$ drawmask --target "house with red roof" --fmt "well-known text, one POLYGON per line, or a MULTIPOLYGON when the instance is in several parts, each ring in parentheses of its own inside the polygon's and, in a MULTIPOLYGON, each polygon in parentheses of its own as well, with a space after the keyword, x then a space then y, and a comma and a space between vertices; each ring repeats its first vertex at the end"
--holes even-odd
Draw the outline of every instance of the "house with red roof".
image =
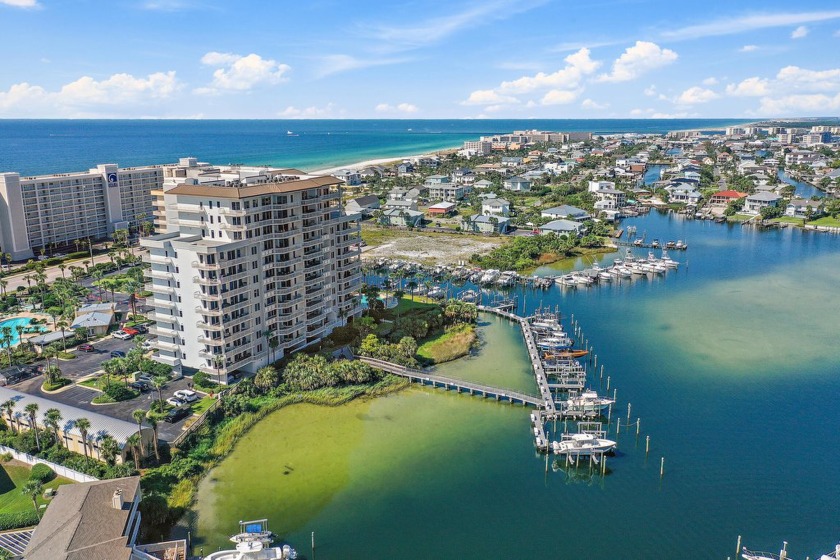
POLYGON ((709 200, 709 204, 715 206, 727 206, 731 201, 738 200, 747 196, 747 194, 732 190, 726 190, 714 193, 709 200))

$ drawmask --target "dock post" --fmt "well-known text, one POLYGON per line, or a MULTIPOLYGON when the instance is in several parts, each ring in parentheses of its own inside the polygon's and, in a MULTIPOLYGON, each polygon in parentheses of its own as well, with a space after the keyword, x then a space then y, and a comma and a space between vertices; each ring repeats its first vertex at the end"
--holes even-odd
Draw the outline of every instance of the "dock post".
POLYGON ((736 558, 741 551, 741 535, 738 535, 736 549, 736 558))
POLYGON ((602 454, 601 473, 602 476, 605 476, 607 455, 606 454, 602 454))
POLYGON ((660 471, 660 477, 662 478, 664 475, 664 468, 665 458, 663 457, 661 458, 660 471))
POLYGON ((616 434, 619 435, 620 433, 620 418, 618 418, 617 421, 617 429, 616 434))
POLYGON ((608 407, 608 425, 610 424, 611 420, 611 413, 612 405, 611 403, 608 407))
POLYGON ((637 426, 636 435, 638 436, 640 433, 640 418, 637 418, 637 426))
POLYGON ((604 368, 603 363, 601 366, 600 375, 600 379, 603 380, 604 368))
POLYGON ((650 436, 646 436, 646 456, 647 456, 649 452, 650 436))
POLYGON ((613 400, 616 401, 617 401, 617 390, 618 389, 614 388, 613 400))
POLYGON ((629 425, 631 414, 631 403, 628 402, 628 408, 627 406, 628 411, 627 416, 627 421, 628 425, 629 425))
POLYGON ((311 534, 311 549, 313 560, 314 560, 315 556, 315 533, 314 530, 311 534))
POLYGON ((607 382, 606 391, 609 392, 610 388, 610 376, 607 377, 607 382))
POLYGON ((594 366, 592 367, 597 368, 597 355, 594 355, 594 366))

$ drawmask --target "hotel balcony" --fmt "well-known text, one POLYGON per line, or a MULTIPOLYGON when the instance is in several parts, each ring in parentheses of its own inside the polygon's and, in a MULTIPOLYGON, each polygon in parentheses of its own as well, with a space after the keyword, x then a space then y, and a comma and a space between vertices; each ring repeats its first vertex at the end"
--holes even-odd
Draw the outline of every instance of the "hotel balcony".
POLYGON ((221 283, 219 278, 203 278, 196 275, 193 279, 193 283, 205 286, 217 286, 221 283))
POLYGON ((157 339, 151 342, 156 347, 160 349, 172 351, 180 351, 180 346, 174 343, 164 341, 160 339, 157 339))
POLYGON ((244 232, 247 227, 245 224, 239 224, 239 225, 227 223, 223 223, 218 226, 221 230, 240 232, 244 232))
POLYGON ((148 253, 142 255, 142 262, 149 264, 162 264, 169 265, 173 264, 173 258, 169 257, 148 253))
POLYGON ((194 298, 204 301, 217 302, 221 302, 222 298, 220 294, 207 294, 197 290, 194 294, 194 298))
POLYGON ((198 205, 192 204, 187 204, 171 203, 166 205, 168 209, 173 210, 180 212, 193 214, 204 213, 204 209, 198 205))
POLYGON ((149 328, 149 333, 153 335, 169 337, 173 338, 179 335, 179 331, 176 329, 167 327, 163 327, 158 324, 158 325, 149 328))
POLYGON ((191 264, 192 268, 195 268, 200 270, 209 271, 219 271, 221 268, 220 264, 216 263, 201 263, 197 261, 193 261, 191 264))
POLYGON ((224 340, 221 338, 215 339, 206 337, 203 335, 199 335, 197 338, 197 342, 205 344, 209 346, 220 347, 224 347, 224 340))
POLYGON ((222 316, 222 309, 220 308, 214 309, 206 308, 202 306, 196 306, 195 309, 196 313, 209 316, 222 316))
POLYGON ((227 216, 238 217, 243 217, 247 215, 247 211, 242 209, 236 210, 229 208, 223 208, 218 209, 219 214, 227 216))
POLYGON ((153 299, 147 302, 147 304, 156 308, 175 309, 177 305, 176 302, 165 300, 157 299, 153 299))
POLYGON ((154 355, 155 361, 174 367, 180 366, 181 362, 179 358, 175 356, 171 356, 164 354, 158 353, 154 355))
POLYGON ((145 277, 150 278, 164 280, 174 280, 174 272, 168 271, 163 271, 151 269, 144 269, 143 272, 145 277))
POLYGON ((203 321, 196 322, 196 327, 200 329, 211 331, 221 331, 224 326, 220 323, 213 324, 211 323, 207 323, 203 321))
POLYGON ((174 295, 176 292, 175 288, 166 286, 156 285, 152 283, 145 283, 144 286, 145 291, 156 293, 170 294, 174 295))

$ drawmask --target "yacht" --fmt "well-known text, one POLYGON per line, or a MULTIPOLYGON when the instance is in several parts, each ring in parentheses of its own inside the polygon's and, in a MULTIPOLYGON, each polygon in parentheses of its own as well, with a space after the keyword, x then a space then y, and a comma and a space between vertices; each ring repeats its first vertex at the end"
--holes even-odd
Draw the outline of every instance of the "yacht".
POLYGON ((599 397, 595 391, 588 390, 578 394, 572 394, 564 401, 560 401, 564 409, 567 414, 575 415, 599 413, 607 409, 609 405, 614 404, 615 400, 604 397, 599 397))
POLYGON ((663 250, 661 254, 660 262, 668 268, 677 268, 679 264, 678 262, 670 258, 669 254, 668 254, 667 250, 663 250))
POLYGON ((597 437, 595 435, 586 433, 579 433, 577 434, 563 434, 562 439, 551 443, 552 451, 557 455, 565 455, 573 457, 584 457, 611 452, 618 444, 614 441, 597 437))
POLYGON ((275 536, 268 528, 266 519, 250 521, 240 521, 240 532, 230 538, 231 542, 235 543, 235 549, 218 551, 205 556, 203 560, 293 560, 297 558, 297 553, 289 544, 275 547, 270 546, 275 536))

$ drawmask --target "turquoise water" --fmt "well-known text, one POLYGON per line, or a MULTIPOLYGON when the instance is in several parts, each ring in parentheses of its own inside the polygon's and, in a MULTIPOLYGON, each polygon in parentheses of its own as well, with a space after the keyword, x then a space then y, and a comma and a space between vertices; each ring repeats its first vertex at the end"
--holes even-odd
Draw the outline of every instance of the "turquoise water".
MULTIPOLYGON (((202 484, 198 494, 196 534, 208 547, 221 544, 241 517, 266 515, 281 534, 309 556, 310 532, 316 531, 318 559, 377 558, 677 558, 720 559, 732 557, 739 533, 749 547, 774 550, 786 539, 792 557, 800 559, 829 550, 838 539, 837 512, 840 408, 830 404, 840 390, 836 270, 840 269, 839 238, 792 229, 763 231, 655 213, 624 222, 655 238, 688 240, 689 251, 671 253, 683 265, 665 278, 576 291, 519 292, 529 310, 540 304, 560 307, 567 319, 574 313, 617 392, 622 418, 631 402, 633 420, 641 417, 642 434, 621 433, 617 456, 609 459, 607 477, 590 477, 587 469, 568 472, 546 467, 545 458, 534 454, 527 409, 444 391, 420 388, 339 408, 289 407, 263 421, 202 484), (644 436, 651 437, 651 453, 645 456, 644 436), (660 457, 665 457, 665 477, 659 478, 660 457)), ((519 336, 509 326, 483 319, 488 344, 478 357, 446 365, 445 374, 527 389, 519 336)))
POLYGON ((2 337, 2 327, 10 327, 12 340, 11 345, 14 346, 20 342, 20 338, 15 328, 16 326, 20 325, 26 327, 30 325, 31 318, 17 317, 19 318, 8 319, 0 322, 0 337, 2 337))
POLYGON ((815 197, 819 197, 821 198, 825 196, 824 192, 810 184, 799 181, 789 176, 783 171, 779 169, 777 175, 781 181, 796 187, 795 192, 797 196, 808 199, 815 197))
POLYGON ((670 130, 722 128, 747 122, 739 119, 707 119, 497 120, 455 120, 90 120, 0 120, 0 172, 17 171, 24 175, 85 170, 97 164, 113 162, 124 167, 175 162, 179 157, 192 156, 216 164, 239 163, 298 167, 308 171, 370 159, 405 156, 459 146, 466 140, 476 139, 481 135, 527 129, 534 129, 607 133, 634 132, 664 133, 670 130), (297 135, 287 135, 289 129, 297 135))

